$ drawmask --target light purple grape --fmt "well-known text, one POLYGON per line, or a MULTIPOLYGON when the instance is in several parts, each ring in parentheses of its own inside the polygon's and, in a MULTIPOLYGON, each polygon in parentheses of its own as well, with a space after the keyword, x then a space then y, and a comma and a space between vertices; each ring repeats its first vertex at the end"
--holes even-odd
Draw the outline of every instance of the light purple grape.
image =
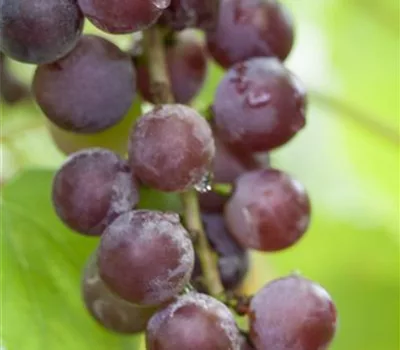
POLYGON ((219 18, 215 29, 207 32, 208 49, 212 57, 224 68, 228 68, 237 63, 256 57, 276 57, 283 61, 287 57, 291 50, 294 38, 292 18, 284 5, 275 0, 220 0, 219 18))
POLYGON ((159 305, 172 299, 181 292, 190 279, 194 262, 194 252, 192 243, 187 232, 181 224, 177 214, 143 210, 138 210, 124 214, 117 218, 103 233, 98 253, 98 264, 101 277, 109 288, 120 297, 130 302, 142 305, 159 305))
POLYGON ((82 31, 84 19, 83 15, 78 6, 76 0, 0 0, 0 49, 7 55, 19 61, 28 63, 41 64, 52 62, 58 60, 72 50, 77 43, 82 31))
POLYGON ((146 336, 146 340, 147 350, 181 350, 185 349, 202 350, 240 350, 241 341, 238 329, 233 316, 229 309, 223 304, 217 300, 207 295, 196 293, 190 293, 180 297, 166 308, 156 313, 150 320, 147 327, 146 336))
POLYGON ((215 118, 215 124, 220 136, 225 143, 248 152, 264 152, 282 146, 295 136, 305 125, 306 92, 300 81, 275 58, 255 58, 236 65, 226 72, 217 89, 214 100, 213 107, 215 118))
POLYGON ((190 107, 178 104, 167 104, 155 108, 140 118, 132 131, 129 144, 129 156, 130 164, 135 173, 141 181, 149 186, 162 191, 185 191, 199 183, 209 171, 215 150, 211 129, 205 119, 190 107))
POLYGON ((74 153, 69 157, 58 171, 53 181, 52 196, 54 208, 58 216, 67 226, 80 233, 90 235, 101 235, 103 231, 117 216, 132 209, 137 203, 139 198, 137 185, 126 162, 116 154, 106 149, 98 148, 91 148, 74 153))
POLYGON ((263 251, 275 251, 287 248, 296 243, 303 235, 308 227, 310 218, 310 202, 304 188, 298 181, 293 179, 288 175, 278 170, 270 168, 271 169, 256 170, 241 175, 235 183, 235 189, 225 208, 225 221, 231 233, 242 246, 263 251))
POLYGON ((40 108, 48 119, 62 129, 74 132, 87 134, 94 133, 107 129, 121 121, 131 107, 136 91, 135 71, 129 55, 123 52, 116 46, 108 40, 92 35, 86 35, 81 38, 77 45, 68 55, 53 63, 39 66, 36 70, 32 87, 35 98, 40 108))
POLYGON ((253 297, 250 307, 250 337, 257 350, 271 349, 278 350, 322 350, 327 349, 335 334, 337 318, 336 309, 329 294, 318 284, 299 276, 294 275, 275 280, 266 285, 253 297))

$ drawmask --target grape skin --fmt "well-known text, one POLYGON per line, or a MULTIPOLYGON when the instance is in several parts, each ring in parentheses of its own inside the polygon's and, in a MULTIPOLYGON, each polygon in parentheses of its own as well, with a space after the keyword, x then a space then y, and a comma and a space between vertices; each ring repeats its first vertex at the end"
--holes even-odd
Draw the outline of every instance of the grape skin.
POLYGON ((89 35, 81 38, 74 50, 65 57, 55 63, 39 66, 36 70, 33 83, 33 92, 39 106, 50 121, 63 129, 79 133, 96 133, 117 124, 129 110, 136 92, 134 68, 128 54, 123 53, 120 49, 110 42, 100 37, 89 35))
MULTIPOLYGON (((225 225, 223 216, 219 214, 202 214, 202 219, 205 232, 212 249, 218 254, 218 268, 221 280, 225 290, 234 290, 242 283, 249 269, 249 257, 246 250, 238 244, 228 231, 225 225)), ((198 258, 195 263, 192 279, 197 290, 196 279, 201 276, 201 267, 198 258)))
POLYGON ((135 334, 144 331, 151 316, 156 312, 157 308, 149 307, 142 307, 132 304, 121 299, 111 292, 100 278, 96 262, 96 254, 92 254, 85 267, 81 284, 81 288, 83 301, 86 308, 92 317, 102 326, 111 331, 124 334, 135 334))
POLYGON ((88 235, 101 235, 106 226, 121 213, 131 210, 139 201, 137 185, 125 161, 111 151, 99 148, 91 148, 72 154, 64 163, 55 176, 53 183, 52 198, 54 207, 58 216, 67 226, 80 233, 88 235))
POLYGON ((245 247, 263 251, 276 251, 290 247, 300 239, 308 228, 310 213, 310 203, 304 188, 300 183, 281 171, 272 168, 261 170, 251 171, 239 177, 235 184, 235 190, 225 207, 225 221, 232 235, 245 247))
POLYGON ((236 65, 227 72, 221 81, 217 89, 213 106, 216 127, 223 141, 235 147, 251 152, 259 152, 271 150, 284 144, 294 137, 305 125, 305 114, 306 102, 305 91, 299 80, 276 59, 272 58, 255 58, 236 65))
POLYGON ((278 58, 283 61, 288 55, 291 50, 293 43, 293 26, 291 17, 285 7, 281 4, 274 0, 221 0, 220 5, 219 16, 216 29, 207 33, 208 48, 211 55, 222 67, 227 68, 235 64, 251 58, 264 56, 269 57, 273 56, 278 58))
MULTIPOLYGON (((166 48, 166 62, 169 75, 172 93, 176 103, 185 104, 189 102, 200 90, 203 85, 207 72, 207 59, 203 43, 196 33, 191 30, 187 30, 177 34, 173 43, 169 44, 166 48)), ((147 64, 139 62, 136 66, 137 70, 137 82, 138 88, 143 98, 150 102, 155 103, 152 94, 147 64)))
POLYGON ((241 339, 233 316, 228 308, 223 304, 217 300, 207 295, 196 293, 190 293, 180 297, 166 308, 156 313, 150 320, 147 327, 146 336, 146 340, 147 350, 184 350, 188 349, 195 350, 240 350, 241 339))
MULTIPOLYGON (((260 165, 252 155, 241 151, 232 149, 223 143, 217 132, 213 129, 213 133, 215 145, 215 155, 212 164, 213 183, 225 183, 232 184, 239 176, 247 171, 256 169, 260 167, 260 165)), ((200 207, 203 212, 214 213, 223 213, 223 208, 229 197, 211 191, 209 192, 199 194, 200 207)))
POLYGON ((49 63, 60 58, 69 52, 76 44, 81 34, 83 25, 83 16, 77 5, 75 0, 0 0, 0 33, 1 37, 0 44, 1 51, 12 58, 22 62, 37 64, 49 63))
POLYGON ((104 31, 115 34, 131 33, 145 29, 155 23, 162 13, 162 12, 169 4, 170 0, 78 0, 79 5, 85 15, 95 26, 104 31))
POLYGON ((215 28, 217 23, 219 6, 217 0, 171 0, 170 6, 164 10, 159 22, 174 30, 182 30, 186 28, 200 28, 204 30, 211 30, 215 28))
POLYGON ((121 298, 133 303, 143 305, 159 305, 170 300, 180 293, 190 279, 194 262, 194 253, 192 244, 187 232, 180 223, 178 214, 144 210, 139 210, 123 214, 114 221, 104 232, 101 238, 98 256, 98 264, 101 278, 111 290, 121 298))
POLYGON ((283 278, 277 279, 266 285, 253 297, 250 307, 250 337, 256 348, 260 350, 264 349, 285 350, 319 350, 326 349, 333 338, 335 332, 337 315, 335 307, 328 293, 319 285, 300 276, 293 275, 283 278))
POLYGON ((184 105, 176 104, 167 104, 158 107, 141 117, 132 131, 129 144, 129 158, 131 166, 140 180, 147 185, 156 189, 167 192, 186 191, 201 181, 209 170, 215 150, 211 129, 206 121, 193 109, 184 105))

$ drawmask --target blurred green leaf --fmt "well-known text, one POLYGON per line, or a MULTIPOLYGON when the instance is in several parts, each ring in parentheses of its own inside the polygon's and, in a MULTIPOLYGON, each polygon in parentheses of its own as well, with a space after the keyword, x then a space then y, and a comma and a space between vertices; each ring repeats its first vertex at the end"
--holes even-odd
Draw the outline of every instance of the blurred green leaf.
POLYGON ((78 235, 65 227, 54 214, 50 199, 50 192, 53 173, 49 171, 26 171, 3 187, 1 202, 1 250, 2 318, 1 347, 8 350, 36 349, 69 350, 86 350, 91 347, 98 349, 126 349, 133 350, 138 348, 139 338, 111 334, 104 330, 94 322, 84 308, 80 298, 80 274, 86 260, 97 244, 97 239, 78 235))

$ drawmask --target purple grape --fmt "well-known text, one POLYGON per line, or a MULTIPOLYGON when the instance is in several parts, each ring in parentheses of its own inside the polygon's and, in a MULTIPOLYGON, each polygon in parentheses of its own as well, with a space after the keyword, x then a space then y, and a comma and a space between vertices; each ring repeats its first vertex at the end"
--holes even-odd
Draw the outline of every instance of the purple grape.
MULTIPOLYGON (((246 250, 238 244, 228 231, 225 225, 223 216, 219 214, 203 214, 202 219, 205 231, 209 242, 214 251, 218 254, 218 267, 221 280, 225 290, 234 290, 242 283, 248 271, 249 265, 249 258, 246 250)), ((201 275, 201 267, 197 258, 195 262, 195 266, 192 278, 197 289, 196 281, 201 275)))
POLYGON ((298 182, 279 170, 270 169, 247 172, 237 179, 234 192, 225 207, 225 220, 231 233, 242 246, 263 251, 276 251, 290 247, 300 239, 308 227, 310 215, 310 206, 308 197, 303 186, 298 182))
MULTIPOLYGON (((253 156, 253 155, 233 149, 224 144, 214 129, 215 155, 212 165, 213 181, 215 183, 233 183, 239 176, 247 171, 256 169, 260 166, 253 156)), ((221 213, 225 204, 229 197, 210 191, 210 192, 198 194, 202 211, 212 213, 221 213)))
POLYGON ((166 9, 164 11, 159 21, 174 30, 181 30, 187 28, 200 28, 206 30, 210 30, 215 29, 217 23, 219 6, 218 5, 218 1, 214 0, 171 0, 170 6, 166 9))
MULTIPOLYGON (((183 104, 188 103, 200 90, 203 85, 207 72, 207 59, 202 41, 197 34, 190 30, 179 32, 176 36, 176 40, 166 48, 166 61, 173 95, 175 102, 183 104)), ((138 88, 143 98, 150 102, 155 103, 153 99, 147 65, 139 62, 137 65, 137 82, 138 88)))
POLYGON ((151 316, 155 313, 157 309, 153 307, 141 307, 130 303, 119 298, 109 290, 100 277, 98 271, 95 254, 93 254, 86 264, 81 284, 83 302, 90 315, 102 326, 114 332, 126 334, 134 334, 144 331, 151 316))
POLYGON ((19 61, 37 64, 49 63, 62 57, 70 51, 76 44, 80 36, 83 25, 83 16, 77 5, 76 0, 0 0, 0 33, 1 37, 0 44, 1 51, 7 55, 19 61))
POLYGON ((240 350, 240 336, 233 316, 228 308, 223 304, 217 300, 207 295, 196 293, 190 293, 180 297, 166 308, 156 313, 150 320, 147 327, 146 338, 147 350, 182 350, 186 349, 199 350, 240 350))
POLYGON ((163 10, 170 4, 170 0, 78 0, 79 5, 85 15, 95 26, 104 31, 115 34, 129 33, 137 31, 143 30, 155 23, 160 16, 163 10))
POLYGON ((51 121, 62 129, 82 133, 95 133, 117 124, 125 115, 132 104, 136 89, 135 84, 135 72, 129 55, 122 52, 117 46, 102 38, 94 36, 83 36, 73 51, 60 60, 51 64, 39 66, 36 71, 33 83, 33 91, 37 102, 44 113, 51 121))
POLYGON ((291 50, 293 43, 293 26, 291 17, 285 7, 281 4, 274 0, 221 0, 220 4, 219 17, 216 29, 207 33, 208 48, 211 55, 223 68, 228 68, 234 64, 256 57, 264 56, 269 57, 273 56, 278 58, 283 61, 287 56, 291 50))
POLYGON ((105 149, 95 148, 80 151, 70 156, 56 174, 53 184, 53 203, 57 214, 66 225, 78 232, 89 235, 100 235, 108 224, 119 215, 132 209, 138 203, 138 189, 126 162, 114 153, 105 149))
POLYGON ((337 316, 335 307, 328 293, 319 285, 302 277, 294 275, 275 280, 263 287, 253 298, 250 307, 250 336, 252 341, 257 349, 294 350, 322 350, 327 348, 335 333, 337 316))
POLYGON ((162 191, 184 191, 199 183, 208 172, 215 150, 211 129, 205 119, 200 116, 194 109, 183 105, 174 104, 157 107, 140 118, 132 132, 129 145, 129 157, 131 165, 139 179, 149 186, 162 191))
POLYGON ((306 104, 305 91, 298 79, 293 76, 276 58, 256 58, 236 65, 227 72, 217 88, 213 108, 216 127, 223 141, 233 146, 252 152, 268 151, 287 143, 305 124, 305 110, 306 104))
POLYGON ((159 305, 172 299, 181 292, 190 279, 194 262, 194 253, 192 244, 187 232, 180 223, 178 214, 144 210, 139 210, 124 214, 117 218, 103 233, 98 254, 98 264, 101 277, 109 288, 120 297, 130 302, 142 305, 159 305))

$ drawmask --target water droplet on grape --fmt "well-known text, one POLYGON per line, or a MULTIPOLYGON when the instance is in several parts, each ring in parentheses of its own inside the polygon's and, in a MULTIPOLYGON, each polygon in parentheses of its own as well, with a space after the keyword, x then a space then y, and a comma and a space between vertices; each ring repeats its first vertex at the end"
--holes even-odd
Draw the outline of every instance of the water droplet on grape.
POLYGON ((153 0, 153 4, 158 8, 160 9, 164 9, 167 8, 170 4, 171 0, 153 0))
POLYGON ((197 192, 202 193, 206 193, 211 191, 212 189, 211 182, 212 184, 212 174, 211 172, 207 172, 201 179, 194 187, 197 192))
POLYGON ((261 107, 266 105, 270 102, 271 98, 271 94, 263 89, 258 88, 254 88, 249 91, 245 99, 248 105, 255 108, 261 107))

